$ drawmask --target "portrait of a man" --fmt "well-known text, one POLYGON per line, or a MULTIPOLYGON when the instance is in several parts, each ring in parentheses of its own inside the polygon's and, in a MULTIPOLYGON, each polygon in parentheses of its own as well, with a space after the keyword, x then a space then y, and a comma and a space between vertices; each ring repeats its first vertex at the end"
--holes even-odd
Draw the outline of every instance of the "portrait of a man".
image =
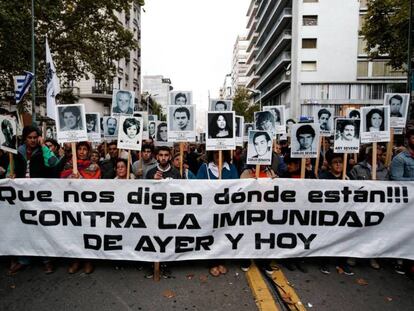
POLYGON ((296 134, 296 139, 299 145, 299 147, 297 151, 304 152, 313 152, 314 144, 314 142, 316 134, 314 128, 310 125, 302 125, 297 129, 296 134))
POLYGON ((114 94, 112 106, 112 115, 131 115, 133 114, 134 106, 134 98, 133 93, 129 91, 119 90, 114 94))
POLYGON ((113 117, 104 117, 104 136, 117 136, 118 132, 118 122, 117 118, 113 117))
POLYGON ((318 110, 317 113, 317 118, 315 118, 315 123, 319 123, 320 127, 320 132, 323 134, 330 134, 333 130, 333 109, 323 108, 318 110))
POLYGON ((403 115, 401 112, 403 105, 403 99, 401 95, 397 94, 392 96, 391 96, 388 101, 388 102, 390 106, 390 116, 393 117, 397 117, 399 118, 403 116, 403 115))
POLYGON ((336 119, 335 134, 334 148, 335 152, 340 152, 340 153, 344 152, 355 153, 359 148, 360 141, 359 139, 360 119, 336 119))
POLYGON ((1 146, 15 150, 16 148, 16 135, 15 131, 16 125, 14 121, 11 119, 5 118, 1 120, 1 125, 2 137, 1 146))
POLYGON ((190 91, 173 91, 169 93, 169 105, 181 105, 179 106, 186 105, 192 105, 192 92, 190 91))
POLYGON ((159 122, 157 126, 156 137, 156 141, 159 142, 167 142, 168 140, 168 130, 167 123, 165 122, 159 122))
POLYGON ((191 118, 190 111, 187 107, 178 107, 173 111, 173 115, 172 117, 173 121, 173 125, 172 130, 177 131, 187 131, 192 130, 191 121, 190 123, 191 118))
POLYGON ((272 152, 272 138, 270 133, 266 131, 261 131, 253 130, 249 132, 248 146, 247 155, 247 164, 256 164, 267 165, 271 164, 272 152))
POLYGON ((212 99, 210 101, 210 105, 209 110, 212 111, 231 111, 232 109, 232 101, 230 100, 212 99))

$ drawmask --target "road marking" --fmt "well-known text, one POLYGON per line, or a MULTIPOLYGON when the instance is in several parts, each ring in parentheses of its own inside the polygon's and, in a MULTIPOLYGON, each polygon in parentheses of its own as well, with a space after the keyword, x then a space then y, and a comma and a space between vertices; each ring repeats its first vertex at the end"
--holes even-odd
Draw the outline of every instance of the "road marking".
POLYGON ((247 279, 252 292, 255 299, 256 304, 259 310, 270 311, 281 311, 277 306, 273 296, 266 284, 261 273, 257 267, 254 263, 252 263, 249 270, 246 274, 247 279))
POLYGON ((281 297, 286 304, 290 310, 299 311, 307 311, 296 292, 283 273, 280 267, 272 261, 273 272, 271 278, 277 289, 281 297))

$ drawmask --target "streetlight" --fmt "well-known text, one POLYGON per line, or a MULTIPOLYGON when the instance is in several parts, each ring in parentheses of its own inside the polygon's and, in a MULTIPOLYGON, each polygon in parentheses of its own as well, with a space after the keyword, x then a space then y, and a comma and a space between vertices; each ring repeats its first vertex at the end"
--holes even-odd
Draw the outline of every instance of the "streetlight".
POLYGON ((245 89, 255 95, 259 95, 259 100, 260 112, 262 109, 262 91, 260 90, 247 88, 245 89))

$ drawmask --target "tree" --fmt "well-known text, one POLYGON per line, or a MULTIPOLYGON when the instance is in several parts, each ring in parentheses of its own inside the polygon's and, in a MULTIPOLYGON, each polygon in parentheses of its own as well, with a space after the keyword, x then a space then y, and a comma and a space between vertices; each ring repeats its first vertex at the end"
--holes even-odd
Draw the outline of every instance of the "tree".
POLYGON ((410 0, 370 0, 368 3, 368 9, 363 26, 360 33, 364 36, 367 43, 366 50, 370 58, 376 58, 385 55, 390 59, 389 64, 395 69, 406 69, 405 64, 407 63, 408 51, 409 10, 410 0))
MULTIPOLYGON (((103 84, 108 84, 116 74, 116 61, 129 56, 130 50, 138 48, 138 42, 134 38, 134 34, 122 26, 115 13, 123 11, 128 12, 135 1, 128 0, 35 0, 35 39, 37 85, 39 92, 44 92, 45 68, 45 40, 47 36, 57 71, 63 83, 89 77, 88 73, 92 74, 103 84)), ((12 89, 12 76, 31 69, 31 1, 16 1, 0 0, 0 89, 12 89)), ((143 4, 142 0, 137 2, 143 4)))
POLYGON ((250 91, 243 87, 238 87, 235 92, 235 95, 233 99, 233 109, 236 113, 236 115, 243 116, 245 120, 245 122, 252 122, 254 117, 254 112, 260 110, 260 108, 259 104, 251 104, 251 100, 252 96, 250 91))

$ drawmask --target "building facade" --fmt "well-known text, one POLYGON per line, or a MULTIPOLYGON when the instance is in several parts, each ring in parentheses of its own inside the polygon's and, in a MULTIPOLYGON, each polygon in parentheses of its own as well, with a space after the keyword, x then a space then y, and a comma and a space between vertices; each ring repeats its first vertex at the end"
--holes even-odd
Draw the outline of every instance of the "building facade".
POLYGON ((130 51, 130 56, 126 58, 122 59, 117 62, 117 75, 109 86, 105 87, 91 75, 89 80, 84 79, 78 82, 74 83, 74 93, 80 97, 79 103, 85 103, 86 112, 98 112, 102 115, 109 115, 112 101, 113 89, 123 89, 135 92, 135 98, 136 110, 143 109, 140 103, 141 85, 141 51, 140 47, 141 37, 141 7, 138 3, 138 1, 134 1, 129 12, 114 12, 123 26, 134 34, 134 38, 138 41, 138 48, 130 51))
POLYGON ((248 19, 247 30, 248 28, 247 88, 259 90, 261 95, 257 95, 254 101, 262 101, 263 105, 271 105, 284 104, 290 107, 291 116, 312 115, 315 107, 326 106, 335 107, 338 115, 344 112, 344 108, 357 107, 361 105, 382 104, 385 92, 399 92, 405 90, 406 76, 403 72, 392 70, 387 64, 386 56, 373 60, 369 60, 365 51, 364 38, 359 34, 367 9, 367 0, 331 0, 327 1, 317 0, 252 0, 247 13, 248 19))
POLYGON ((161 75, 149 75, 147 76, 143 76, 143 86, 142 91, 146 98, 150 97, 158 103, 162 108, 163 114, 167 114, 167 108, 169 97, 169 92, 173 89, 171 85, 171 81, 169 78, 165 78, 161 75))
POLYGON ((233 54, 232 70, 231 74, 232 86, 232 94, 234 95, 237 88, 240 87, 246 87, 247 77, 246 78, 247 66, 246 62, 247 60, 247 51, 248 42, 246 36, 238 36, 234 45, 233 54))

